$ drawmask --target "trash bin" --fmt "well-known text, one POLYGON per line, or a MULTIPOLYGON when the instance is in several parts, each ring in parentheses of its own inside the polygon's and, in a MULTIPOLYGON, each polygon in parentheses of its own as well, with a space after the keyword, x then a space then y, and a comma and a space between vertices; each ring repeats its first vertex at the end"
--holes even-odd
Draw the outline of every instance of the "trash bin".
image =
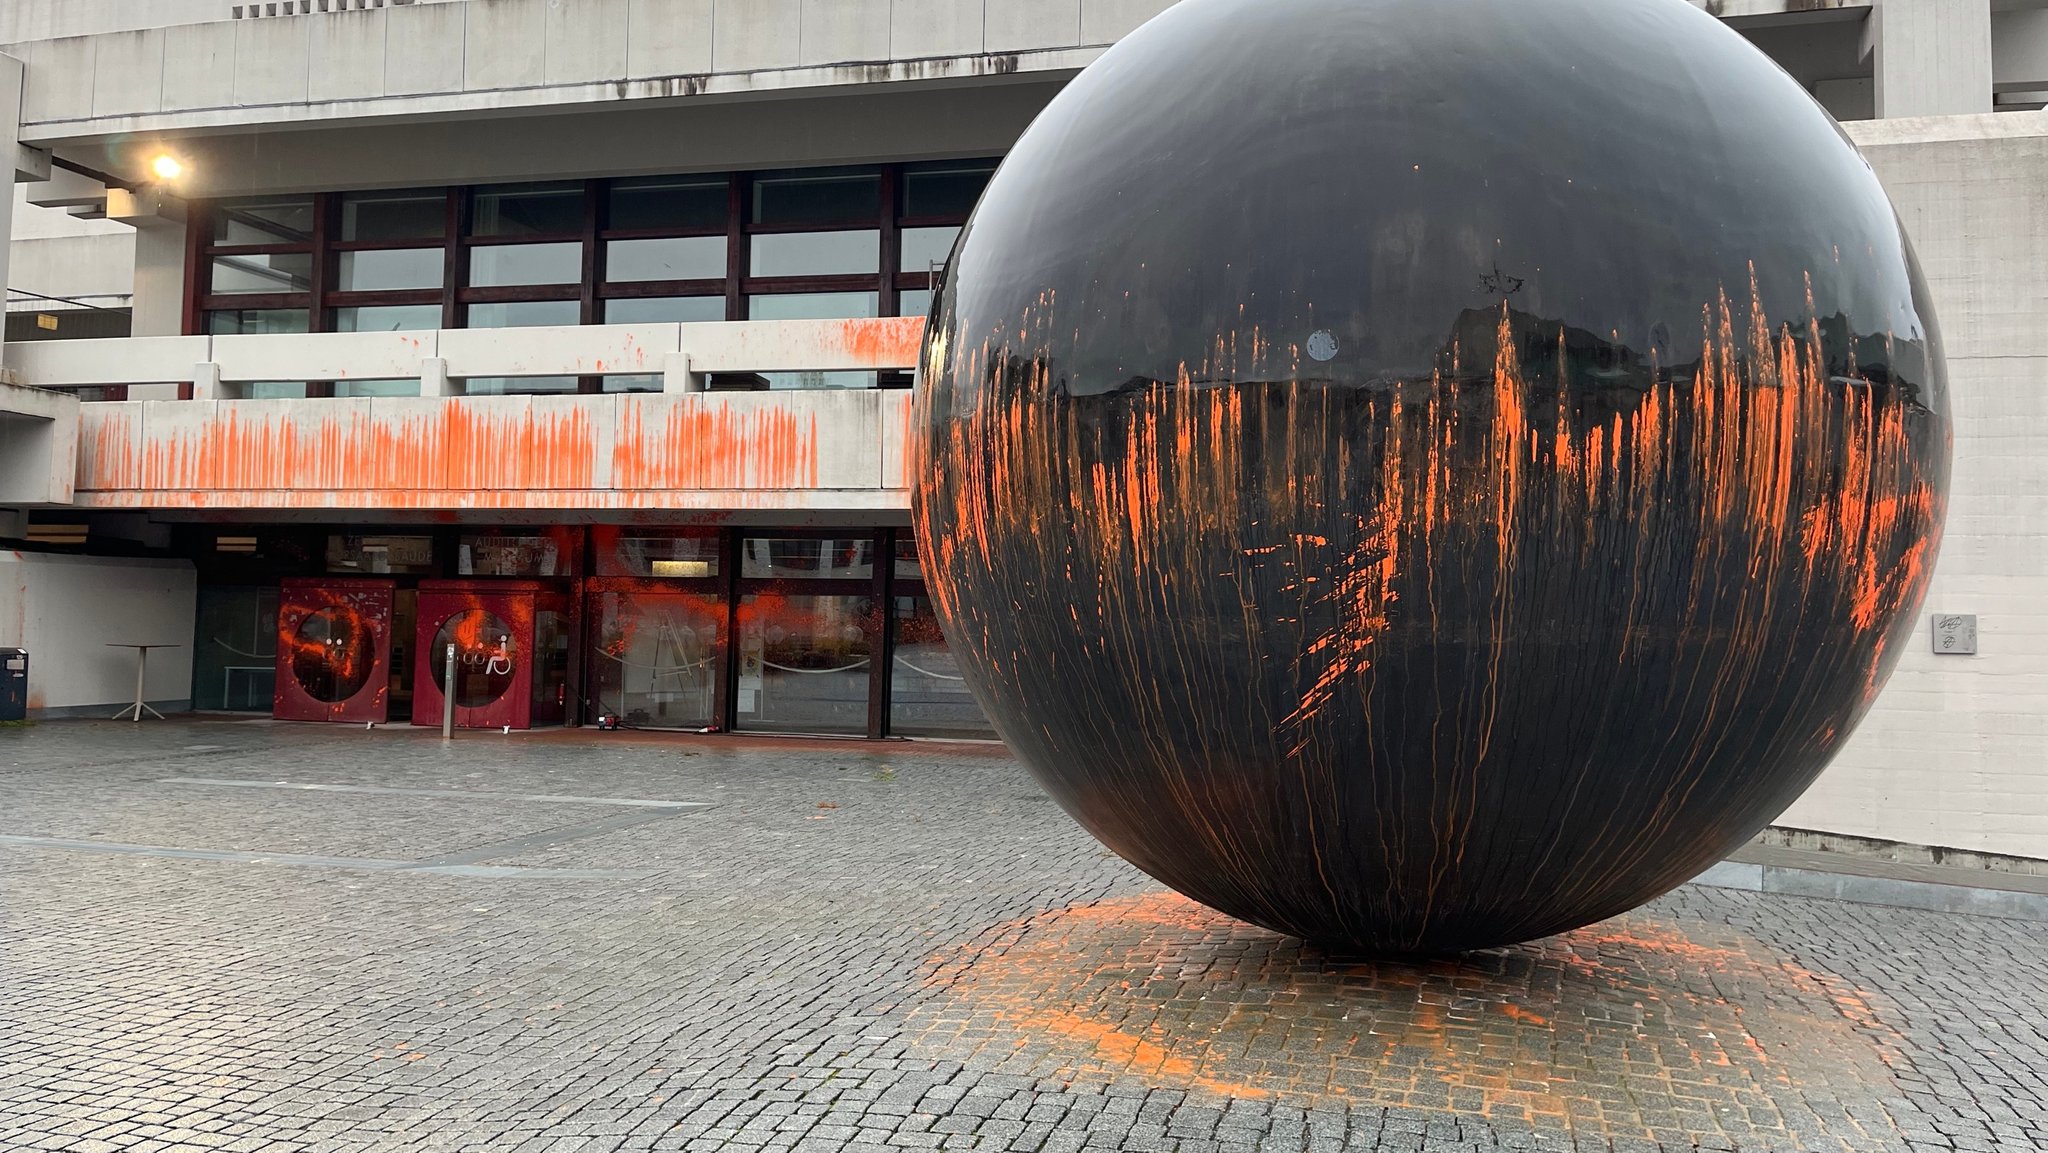
POLYGON ((26 721, 28 694, 28 654, 26 649, 0 647, 0 722, 26 721))

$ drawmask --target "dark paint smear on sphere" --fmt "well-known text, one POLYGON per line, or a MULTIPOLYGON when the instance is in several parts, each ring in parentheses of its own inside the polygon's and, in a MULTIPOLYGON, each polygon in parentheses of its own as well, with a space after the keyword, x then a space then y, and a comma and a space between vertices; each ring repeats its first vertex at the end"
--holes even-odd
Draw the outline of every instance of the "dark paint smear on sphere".
POLYGON ((1174 888, 1235 916, 1335 947, 1401 954, 1485 947, 1565 930, 1621 912, 1697 874, 1784 810, 1841 746, 1896 660, 1926 587, 1945 505, 1949 433, 1940 339, 1913 256, 1880 183, 1824 112, 1764 55, 1683 0, 1184 0, 1110 50, 1052 101, 1003 163, 958 243, 927 334, 914 511, 940 616, 979 702, 1052 796, 1112 849, 1174 888))

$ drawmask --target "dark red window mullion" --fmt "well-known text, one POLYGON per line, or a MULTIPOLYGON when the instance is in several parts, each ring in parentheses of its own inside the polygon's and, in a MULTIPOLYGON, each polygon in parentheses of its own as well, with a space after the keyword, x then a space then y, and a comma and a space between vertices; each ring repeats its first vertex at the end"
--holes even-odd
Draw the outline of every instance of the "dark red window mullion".
POLYGON ((606 240, 662 239, 726 235, 726 229, 722 227, 700 228, 606 229, 600 231, 600 238, 606 240))
POLYGON ((224 245, 208 244, 205 250, 208 256, 266 255, 300 253, 312 251, 313 245, 301 242, 278 242, 274 243, 242 245, 224 245))
POLYGON ((411 305, 436 305, 442 302, 442 291, 438 289, 405 289, 397 290, 329 291, 325 297, 327 308, 396 306, 411 305))
MULTIPOLYGON (((591 178, 584 183, 584 220, 581 241, 580 323, 587 326, 602 323, 602 305, 598 290, 605 276, 603 245, 599 239, 608 207, 604 193, 605 182, 591 178)), ((578 377, 578 393, 594 394, 602 391, 603 380, 602 376, 585 374, 578 377)))
POLYGON ((873 291, 877 289, 877 279, 874 275, 857 274, 824 276, 745 278, 744 287, 748 294, 763 293, 798 293, 848 291, 873 291))
POLYGON ((309 293, 287 293, 283 294, 236 294, 204 296, 200 298, 202 312, 236 310, 302 309, 310 308, 312 298, 309 293))
POLYGON ((200 202, 190 206, 188 217, 185 278, 185 305, 181 326, 185 335, 198 335, 204 332, 203 299, 210 291, 210 262, 207 257, 212 234, 213 212, 210 203, 200 202))
MULTIPOLYGON (((336 230, 333 226, 338 217, 340 197, 332 192, 315 194, 308 302, 308 329, 312 332, 328 332, 334 330, 326 299, 332 284, 334 261, 328 246, 336 230)), ((332 381, 307 381, 306 397, 332 397, 335 391, 332 381)))
POLYGON ((727 282, 721 278, 668 281, 641 281, 606 283, 598 286, 598 293, 602 298, 611 299, 637 297, 702 296, 721 295, 727 282))
POLYGON ((484 303, 511 303, 543 301, 579 300, 580 287, 573 283, 560 283, 548 285, 511 285, 468 287, 461 290, 458 296, 461 304, 484 303))
MULTIPOLYGON (((898 217, 901 205, 900 181, 901 165, 882 166, 880 179, 882 208, 881 215, 879 281, 877 315, 886 317, 895 316, 898 310, 898 289, 896 281, 900 260, 898 217)), ((876 736, 881 735, 878 729, 870 734, 876 736)))
POLYGON ((745 284, 746 244, 745 223, 748 180, 745 174, 736 172, 729 175, 728 191, 727 266, 725 280, 726 314, 728 320, 746 320, 745 284))
POLYGON ((460 328, 466 326, 460 293, 467 282, 467 263, 464 242, 468 219, 469 191, 463 187, 452 187, 448 190, 444 221, 444 272, 441 298, 443 328, 460 328))

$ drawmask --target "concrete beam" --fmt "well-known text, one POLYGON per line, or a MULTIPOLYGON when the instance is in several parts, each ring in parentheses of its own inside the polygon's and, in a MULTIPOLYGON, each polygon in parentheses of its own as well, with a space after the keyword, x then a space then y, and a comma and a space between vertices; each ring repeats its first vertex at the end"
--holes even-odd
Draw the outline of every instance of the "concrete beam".
POLYGON ((72 395, 0 384, 0 501, 10 505, 60 505, 72 502, 77 471, 80 428, 80 401, 72 395))
POLYGON ((99 181, 68 169, 52 168, 46 178, 28 183, 26 196, 29 203, 46 208, 97 207, 104 205, 108 194, 108 188, 99 181))
POLYGON ((52 171, 50 151, 17 142, 15 146, 14 173, 14 183, 24 183, 48 180, 52 171))

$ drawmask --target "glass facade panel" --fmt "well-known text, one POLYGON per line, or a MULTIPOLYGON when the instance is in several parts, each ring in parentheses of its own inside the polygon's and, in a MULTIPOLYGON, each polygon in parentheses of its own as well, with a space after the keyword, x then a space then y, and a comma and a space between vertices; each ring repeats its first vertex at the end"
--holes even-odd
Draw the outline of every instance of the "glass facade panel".
POLYGON ((434 537, 427 535, 369 535, 334 533, 327 536, 325 555, 327 571, 338 574, 416 574, 429 575, 435 572, 434 537))
POLYGON ((198 589, 192 692, 194 709, 270 713, 273 701, 279 592, 275 586, 205 585, 198 589))
POLYGON ((485 303, 468 305, 466 312, 468 326, 474 328, 488 328, 575 325, 580 321, 580 302, 573 300, 485 303))
POLYGON ((572 529, 564 526, 545 531, 511 531, 462 534, 458 541, 457 572, 462 576, 545 577, 569 575, 577 545, 572 529))
POLYGON ((735 709, 740 727, 756 731, 862 734, 866 732, 870 674, 872 596, 858 595, 785 595, 774 591, 741 595, 737 615, 735 709))
POLYGON ((651 527, 593 526, 594 565, 597 576, 642 577, 669 579, 699 579, 717 577, 719 570, 719 539, 715 531, 651 527))
POLYGON ((636 282, 722 278, 725 274, 727 241, 723 235, 668 238, 617 240, 606 243, 606 277, 612 282, 636 282))
POLYGON ((728 180, 723 176, 709 177, 663 177, 617 180, 610 186, 607 227, 619 230, 722 230, 726 225, 728 206, 728 180))
POLYGON ((340 239, 349 242, 383 242, 442 237, 446 231, 447 197, 443 190, 384 190, 351 192, 342 195, 340 239))
POLYGON ((462 391, 466 395, 534 395, 578 392, 579 379, 572 376, 537 376, 533 377, 484 377, 468 378, 463 381, 462 391))
POLYGON ((658 375, 635 374, 631 375, 608 375, 601 378, 601 391, 605 393, 635 393, 660 392, 664 390, 664 378, 658 375))
POLYGON ((308 331, 308 312, 303 309, 242 309, 213 311, 207 314, 208 334, 219 335, 266 333, 302 333, 308 331))
POLYGON ((879 271, 880 246, 879 231, 865 230, 761 234, 751 237, 749 276, 760 277, 851 275, 870 275, 879 271))
POLYGON ((581 181, 539 184, 485 186, 474 190, 470 213, 470 236, 525 236, 572 235, 581 231, 584 222, 583 187, 581 181))
POLYGON ((929 316, 934 292, 928 289, 905 289, 899 291, 897 315, 902 316, 929 316))
POLYGON ((940 226, 907 228, 902 230, 900 271, 907 273, 922 273, 943 266, 949 257, 960 226, 940 226))
POLYGON ((345 332, 365 332, 414 331, 440 328, 442 318, 441 305, 397 305, 393 306, 368 306, 336 308, 335 313, 335 330, 345 332))
POLYGON ((472 248, 470 252, 470 283, 477 287, 578 283, 582 275, 582 246, 574 241, 520 245, 497 245, 472 248))
POLYGON ((825 224, 873 219, 880 215, 880 175, 872 171, 813 170, 798 172, 769 172, 756 177, 752 187, 751 222, 758 224, 825 224))
POLYGON ((758 294, 748 298, 748 314, 751 319, 833 319, 853 317, 871 317, 877 314, 879 294, 875 292, 823 292, 799 294, 758 294))
POLYGON ((991 161, 968 161, 908 166, 903 173, 904 215, 912 218, 965 217, 970 213, 993 173, 996 165, 991 161))
POLYGON ((742 542, 741 576, 746 579, 869 580, 873 576, 874 542, 870 536, 839 538, 807 538, 749 537, 742 542))
POLYGON ((312 257, 309 252, 218 256, 212 260, 210 290, 216 295, 302 293, 310 291, 312 257))
POLYGON ((607 323, 659 323, 721 321, 725 319, 726 310, 724 296, 699 296, 695 297, 655 297, 615 298, 605 302, 604 316, 607 323))
POLYGON ((420 395, 420 380, 414 379, 360 380, 335 381, 332 385, 332 395, 337 398, 350 397, 392 397, 420 395))
POLYGON ((716 687, 721 671, 720 633, 725 616, 724 599, 717 594, 682 591, 670 588, 594 591, 590 598, 592 628, 589 666, 592 703, 597 709, 620 717, 626 725, 641 728, 706 728, 717 724, 716 687))
POLYGON ((314 221, 314 206, 312 196, 281 196, 244 199, 217 203, 214 212, 214 240, 219 245, 245 245, 304 243, 311 241, 314 221))
POLYGON ((897 596, 892 614, 893 645, 890 675, 890 732, 894 735, 992 739, 997 735, 968 689, 957 662, 939 628, 930 599, 923 596, 897 596))
POLYGON ((445 252, 440 248, 419 248, 352 251, 338 252, 336 290, 344 291, 422 290, 440 288, 443 281, 445 252))

